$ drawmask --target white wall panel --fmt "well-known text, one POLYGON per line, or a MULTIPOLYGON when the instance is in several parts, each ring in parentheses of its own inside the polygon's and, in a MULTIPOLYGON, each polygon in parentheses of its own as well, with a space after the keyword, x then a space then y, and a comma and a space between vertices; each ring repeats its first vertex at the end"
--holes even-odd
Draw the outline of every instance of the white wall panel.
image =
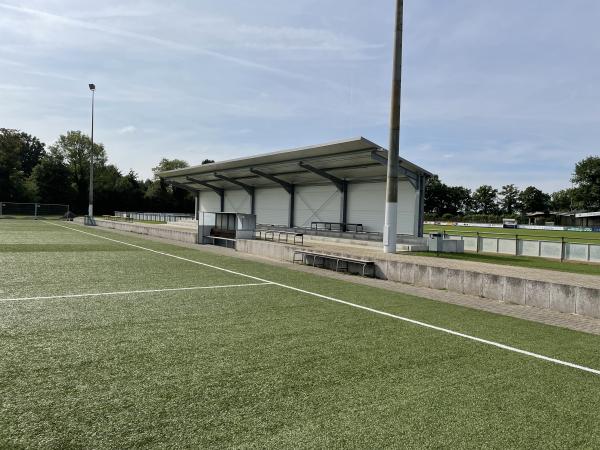
MULTIPOLYGON (((385 201, 386 183, 368 183, 350 184, 348 188, 348 223, 359 223, 363 224, 365 231, 378 232, 382 232, 384 223, 385 211, 385 201)), ((415 191, 411 184, 407 181, 400 181, 398 189, 398 234, 413 234, 416 210, 415 197, 415 191)))
POLYGON ((200 191, 200 212, 220 212, 221 209, 220 196, 216 193, 212 191, 200 191))
POLYGON ((244 190, 225 190, 225 211, 228 212, 246 213, 247 214, 251 213, 251 199, 249 194, 244 190))
MULTIPOLYGON (((413 186, 407 181, 399 181, 398 188, 398 225, 397 230, 398 234, 403 234, 412 235, 415 231, 415 218, 417 213, 416 202, 416 192, 413 186)), ((384 196, 384 202, 385 200, 385 194, 384 196)))
POLYGON ((295 218, 294 216, 295 225, 301 227, 310 227, 313 221, 340 222, 340 213, 341 195, 337 188, 333 185, 324 185, 322 186, 296 186, 295 209, 295 218))
POLYGON ((258 224, 266 224, 283 225, 287 226, 288 222, 289 194, 282 188, 266 188, 264 189, 256 189, 255 194, 255 206, 258 224))
POLYGON ((348 189, 348 222, 363 224, 365 231, 377 232, 381 232, 383 227, 385 208, 385 183, 362 183, 360 184, 349 184, 348 189))

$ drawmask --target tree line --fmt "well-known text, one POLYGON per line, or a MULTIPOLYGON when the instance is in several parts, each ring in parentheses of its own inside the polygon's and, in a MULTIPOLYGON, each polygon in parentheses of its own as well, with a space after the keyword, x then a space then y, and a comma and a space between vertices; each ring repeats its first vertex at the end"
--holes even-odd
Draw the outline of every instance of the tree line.
POLYGON ((0 128, 0 201, 9 202, 29 202, 69 204, 72 211, 78 214, 85 214, 88 207, 88 197, 90 162, 90 150, 94 153, 94 210, 96 214, 111 214, 116 210, 160 212, 158 211, 187 212, 194 211, 193 200, 190 194, 185 191, 168 186, 156 175, 159 171, 188 167, 188 163, 182 160, 162 158, 153 169, 154 177, 150 179, 142 179, 132 170, 126 173, 121 172, 116 166, 107 162, 107 156, 104 144, 94 142, 93 149, 91 139, 80 131, 69 131, 57 139, 52 145, 48 146, 36 137, 19 130, 0 128))
MULTIPOLYGON (((88 206, 88 198, 90 151, 94 153, 94 206, 96 214, 111 214, 116 210, 188 212, 193 211, 193 199, 188 192, 168 186, 156 175, 161 171, 189 167, 188 162, 177 159, 161 159, 153 169, 154 176, 150 179, 142 179, 132 170, 123 174, 114 164, 108 164, 106 151, 103 143, 94 143, 93 150, 90 138, 80 131, 68 131, 48 147, 36 137, 19 130, 0 128, 0 201, 51 203, 69 204, 76 214, 85 214, 88 206)), ((499 222, 504 217, 523 219, 527 213, 536 212, 583 210, 600 210, 600 157, 591 156, 576 164, 572 177, 573 187, 548 194, 532 185, 520 191, 513 183, 497 189, 489 185, 483 185, 473 191, 465 187, 445 185, 436 174, 428 181, 425 197, 425 210, 427 219, 499 222)), ((206 159, 203 164, 213 162, 206 159)))
POLYGON ((436 175, 429 179, 425 195, 425 211, 427 220, 455 220, 493 222, 499 222, 504 218, 525 219, 527 213, 541 212, 594 211, 600 210, 600 157, 590 156, 576 164, 571 180, 573 187, 548 194, 532 185, 521 190, 513 184, 504 185, 500 190, 489 185, 482 185, 473 191, 461 186, 448 186, 436 175))

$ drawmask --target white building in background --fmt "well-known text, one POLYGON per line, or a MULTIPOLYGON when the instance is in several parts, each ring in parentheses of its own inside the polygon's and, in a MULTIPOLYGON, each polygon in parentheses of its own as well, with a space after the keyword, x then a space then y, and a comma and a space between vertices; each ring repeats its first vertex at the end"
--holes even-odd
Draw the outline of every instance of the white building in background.
MULTIPOLYGON (((258 224, 308 228, 315 222, 341 224, 342 229, 349 225, 361 224, 364 231, 379 232, 383 231, 387 164, 387 151, 369 140, 360 138, 260 155, 163 172, 158 175, 168 183, 194 193, 196 200, 196 217, 201 212, 235 212, 256 214, 258 224)), ((423 235, 423 210, 426 179, 431 176, 429 172, 401 158, 399 165, 400 173, 398 189, 398 234, 418 236, 423 235)))

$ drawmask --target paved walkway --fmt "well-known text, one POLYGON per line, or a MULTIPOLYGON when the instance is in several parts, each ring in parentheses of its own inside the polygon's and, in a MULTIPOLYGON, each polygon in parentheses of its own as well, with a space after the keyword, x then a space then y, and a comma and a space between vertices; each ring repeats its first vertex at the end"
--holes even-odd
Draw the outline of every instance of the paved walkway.
MULTIPOLYGON (((596 319, 572 314, 566 314, 544 309, 513 304, 508 304, 483 298, 439 290, 403 284, 384 280, 360 277, 312 267, 273 260, 252 255, 239 253, 233 250, 212 246, 203 246, 147 236, 140 236, 150 240, 169 243, 175 245, 252 261, 259 260, 263 263, 326 277, 388 290, 444 302, 535 322, 566 328, 577 331, 600 335, 600 319, 596 319)), ((440 262, 436 259, 395 254, 389 257, 406 258, 413 262, 417 259, 424 259, 429 266, 434 262, 440 262)), ((485 264, 493 269, 502 268, 517 272, 522 272, 522 268, 517 268, 485 264)), ((542 272, 542 276, 563 275, 559 272, 553 272, 549 275, 544 273, 549 271, 530 269, 536 272, 542 272)), ((463 263, 478 266, 481 264, 475 263, 451 260, 452 263, 463 263)), ((317 246, 322 249, 326 244, 313 242, 309 246, 317 246)), ((109 230, 116 233, 131 236, 131 233, 115 230, 109 230)), ((364 249, 375 253, 379 258, 383 255, 375 249, 364 249)))

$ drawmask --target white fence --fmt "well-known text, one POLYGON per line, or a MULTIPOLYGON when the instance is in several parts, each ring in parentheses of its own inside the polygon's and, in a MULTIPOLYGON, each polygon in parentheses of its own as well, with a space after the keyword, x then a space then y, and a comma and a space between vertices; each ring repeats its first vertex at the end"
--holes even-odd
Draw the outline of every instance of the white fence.
POLYGON ((493 253, 506 255, 540 257, 567 261, 600 262, 600 243, 596 244, 586 243, 578 243, 568 242, 564 240, 560 241, 528 240, 518 238, 469 236, 446 234, 446 237, 452 239, 463 240, 465 251, 481 253, 493 253))

